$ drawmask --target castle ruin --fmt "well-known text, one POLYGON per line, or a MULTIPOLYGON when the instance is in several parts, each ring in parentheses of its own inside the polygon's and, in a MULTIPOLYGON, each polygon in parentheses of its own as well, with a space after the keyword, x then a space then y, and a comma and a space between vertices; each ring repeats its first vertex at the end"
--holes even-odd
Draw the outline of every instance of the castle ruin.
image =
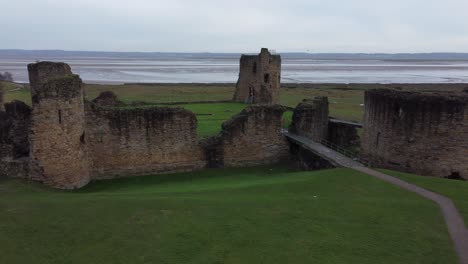
POLYGON ((254 104, 277 104, 279 100, 279 95, 281 76, 281 59, 280 55, 271 55, 267 48, 262 48, 259 55, 242 55, 240 61, 240 68, 239 77, 233 99, 235 101, 254 104))
POLYGON ((6 104, 6 111, 0 111, 0 175, 31 179, 59 189, 73 189, 83 187, 91 180, 164 173, 183 172, 215 167, 236 167, 269 164, 288 159, 288 143, 281 133, 282 116, 285 108, 277 105, 251 106, 224 123, 219 135, 199 141, 197 134, 197 120, 195 114, 182 108, 155 107, 143 108, 125 108, 115 95, 109 92, 104 92, 91 102, 85 101, 81 78, 73 73, 66 63, 41 62, 28 65, 31 87, 32 109, 23 103, 17 101, 6 104))
MULTIPOLYGON (((278 100, 280 57, 271 55, 265 48, 259 56, 242 56, 241 61, 241 73, 234 98, 240 98, 246 83, 250 83, 258 92, 245 94, 253 104, 223 123, 221 132, 215 136, 200 140, 197 135, 197 119, 195 114, 183 108, 153 107, 129 108, 111 92, 104 92, 91 102, 85 100, 82 82, 79 76, 74 74, 66 63, 42 62, 28 65, 31 86, 32 108, 17 100, 6 104, 4 110, 0 110, 0 175, 31 179, 55 188, 73 189, 82 187, 92 180, 165 173, 194 171, 205 168, 238 167, 271 164, 286 161, 297 163, 304 169, 331 168, 335 165, 300 146, 287 140, 282 131, 283 114, 287 108, 272 103, 278 100), (244 78, 247 65, 256 78, 244 78), (267 74, 268 78, 257 78, 267 74)), ((468 99, 466 95, 444 94, 402 91, 393 89, 366 90, 365 103, 364 134, 362 140, 362 154, 373 166, 441 177, 468 179, 468 99)), ((359 142, 357 128, 362 125, 329 118, 328 100, 325 96, 302 101, 294 110, 289 132, 316 141, 346 147, 352 146, 359 142)))
POLYGON ((365 92, 365 106, 364 129, 362 141, 362 154, 373 166, 398 170, 424 175, 452 178, 461 178, 468 179, 468 96, 460 94, 448 94, 424 92, 413 92, 390 89, 374 89, 365 92))

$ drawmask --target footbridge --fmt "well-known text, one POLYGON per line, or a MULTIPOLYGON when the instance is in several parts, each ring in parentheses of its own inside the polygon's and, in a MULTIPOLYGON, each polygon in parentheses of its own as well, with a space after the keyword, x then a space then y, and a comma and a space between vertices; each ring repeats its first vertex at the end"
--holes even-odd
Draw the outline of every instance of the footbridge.
POLYGON ((357 128, 362 128, 364 124, 350 121, 342 120, 334 118, 329 118, 329 122, 334 123, 340 124, 344 124, 356 127, 357 128))
POLYGON ((452 201, 448 198, 397 178, 380 172, 370 168, 366 162, 351 153, 346 152, 346 150, 332 144, 325 140, 319 139, 314 140, 292 133, 287 130, 281 132, 292 142, 310 151, 316 155, 328 161, 335 166, 349 168, 369 175, 417 194, 436 203, 439 207, 443 216, 459 260, 459 264, 468 264, 468 232, 463 219, 452 201))
POLYGON ((351 168, 360 166, 364 166, 365 162, 351 152, 323 139, 317 139, 313 140, 309 138, 289 132, 288 130, 283 130, 283 134, 291 141, 300 146, 310 151, 316 155, 326 160, 336 167, 344 167, 351 168))

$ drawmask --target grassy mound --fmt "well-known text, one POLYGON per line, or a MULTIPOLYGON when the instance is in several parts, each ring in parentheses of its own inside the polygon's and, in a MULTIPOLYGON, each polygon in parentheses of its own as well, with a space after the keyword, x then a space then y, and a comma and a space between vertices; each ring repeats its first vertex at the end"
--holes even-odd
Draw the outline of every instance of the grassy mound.
POLYGON ((436 205, 418 196, 363 174, 347 169, 337 169, 313 172, 294 172, 282 167, 260 167, 254 168, 205 170, 201 172, 133 178, 96 182, 77 192, 61 192, 16 180, 0 180, 0 263, 231 263, 455 263, 456 259, 441 215, 436 205))

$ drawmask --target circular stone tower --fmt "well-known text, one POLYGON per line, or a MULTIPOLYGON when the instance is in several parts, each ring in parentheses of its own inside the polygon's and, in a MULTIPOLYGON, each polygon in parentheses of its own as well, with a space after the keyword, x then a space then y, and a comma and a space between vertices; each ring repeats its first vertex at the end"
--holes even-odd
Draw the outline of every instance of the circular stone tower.
POLYGON ((461 178, 468 179, 468 94, 460 93, 442 93, 414 92, 389 89, 376 89, 365 92, 365 106, 364 129, 362 140, 362 151, 363 157, 370 161, 372 166, 399 170, 424 175, 452 178, 461 178))
POLYGON ((41 181, 45 184, 56 188, 67 189, 79 188, 88 183, 90 179, 85 140, 85 118, 82 82, 79 76, 72 74, 70 67, 66 63, 41 62, 28 65, 29 77, 31 86, 32 106, 30 144, 30 154, 31 160, 30 165, 32 178, 41 181))

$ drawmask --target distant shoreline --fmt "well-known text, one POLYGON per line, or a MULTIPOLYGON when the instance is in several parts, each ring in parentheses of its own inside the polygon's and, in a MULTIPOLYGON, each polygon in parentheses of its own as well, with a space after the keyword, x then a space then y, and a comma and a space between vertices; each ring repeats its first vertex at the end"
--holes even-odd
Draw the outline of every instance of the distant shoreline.
MULTIPOLYGON (((404 89, 413 87, 417 89, 433 89, 438 88, 443 89, 460 90, 468 89, 468 83, 390 83, 386 84, 380 83, 282 83, 280 88, 288 88, 292 89, 297 88, 323 89, 323 88, 346 89, 360 89, 358 90, 377 88, 402 88, 404 89)), ((134 83, 112 84, 99 84, 85 83, 88 85, 131 85, 154 86, 180 86, 203 87, 235 87, 237 83, 134 83)))
MULTIPOLYGON (((62 50, 36 50, 14 49, 0 49, 0 58, 26 58, 37 57, 38 59, 59 57, 64 58, 78 57, 85 58, 98 58, 102 59, 109 58, 117 58, 154 59, 178 57, 199 58, 209 57, 214 58, 228 58, 239 57, 243 54, 256 54, 256 52, 251 53, 247 52, 229 52, 225 53, 219 52, 147 52, 117 51, 84 51, 62 50)), ((303 58, 327 60, 333 60, 337 59, 342 60, 398 60, 402 61, 407 60, 411 61, 416 60, 468 60, 468 53, 460 52, 433 52, 399 53, 322 53, 300 52, 276 52, 284 58, 303 58)))
MULTIPOLYGON (((388 88, 390 87, 397 88, 399 87, 404 88, 408 87, 429 88, 434 88, 438 87, 443 88, 447 88, 468 89, 468 83, 322 83, 318 82, 316 83, 281 83, 281 88, 333 88, 338 89, 343 88, 350 89, 356 88, 365 89, 369 89, 377 87, 384 87, 388 88)), ((124 83, 102 82, 97 83, 91 82, 82 82, 86 85, 102 85, 123 86, 130 85, 153 86, 180 86, 203 87, 236 87, 236 82, 213 82, 187 83, 183 82, 177 83, 154 82, 142 83, 137 82, 135 83, 124 83)), ((18 82, 2 81, 5 82, 21 85, 30 84, 26 82, 18 82)))

